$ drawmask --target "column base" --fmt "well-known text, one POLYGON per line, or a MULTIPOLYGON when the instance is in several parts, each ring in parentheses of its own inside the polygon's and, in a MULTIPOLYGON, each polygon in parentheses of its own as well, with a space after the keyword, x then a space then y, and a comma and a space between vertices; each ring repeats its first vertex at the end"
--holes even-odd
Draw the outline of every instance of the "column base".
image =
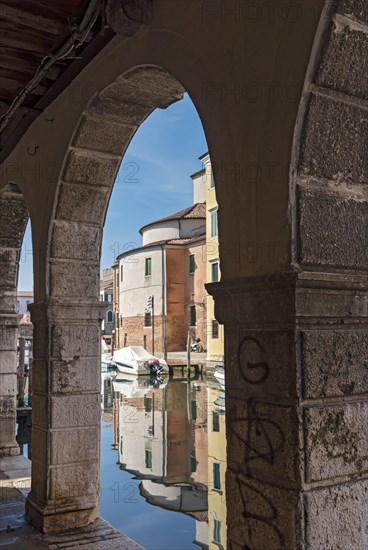
POLYGON ((85 527, 93 523, 99 516, 99 507, 91 503, 90 507, 85 507, 79 510, 63 510, 61 505, 56 504, 50 505, 46 505, 40 502, 31 492, 27 498, 25 507, 27 520, 31 522, 37 529, 44 533, 58 532, 72 529, 85 527))
POLYGON ((3 446, 0 447, 0 458, 8 457, 9 456, 16 456, 20 455, 20 448, 18 444, 16 443, 15 443, 3 446))

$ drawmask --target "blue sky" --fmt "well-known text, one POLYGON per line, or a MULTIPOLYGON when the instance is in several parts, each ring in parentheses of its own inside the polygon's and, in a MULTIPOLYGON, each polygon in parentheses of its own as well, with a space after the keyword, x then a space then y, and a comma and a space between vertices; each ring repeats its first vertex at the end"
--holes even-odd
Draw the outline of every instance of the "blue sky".
MULTIPOLYGON (((164 110, 156 109, 136 133, 123 159, 112 194, 105 224, 102 249, 101 268, 110 267, 117 254, 141 244, 140 227, 161 217, 168 215, 184 208, 192 203, 193 190, 190 175, 204 167, 197 158, 207 150, 207 146, 202 126, 195 107, 186 93, 184 99, 164 110)), ((29 290, 33 287, 31 243, 30 230, 28 226, 26 233, 21 256, 18 289, 29 290)))

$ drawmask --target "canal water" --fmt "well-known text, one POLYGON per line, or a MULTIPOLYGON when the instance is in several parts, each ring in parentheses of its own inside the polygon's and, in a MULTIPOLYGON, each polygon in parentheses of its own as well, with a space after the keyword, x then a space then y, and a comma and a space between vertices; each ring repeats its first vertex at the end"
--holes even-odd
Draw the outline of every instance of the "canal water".
MULTIPOLYGON (((225 482, 226 459, 225 400, 224 389, 213 375, 191 374, 190 379, 179 370, 170 378, 165 378, 159 383, 154 379, 121 374, 113 370, 104 370, 101 375, 101 516, 148 550, 189 550, 193 548, 207 548, 219 550, 226 548, 226 525, 225 482)), ((30 427, 28 423, 21 430, 19 425, 17 438, 23 453, 31 459, 30 427)))
POLYGON ((181 371, 171 379, 166 379, 159 385, 148 378, 133 377, 112 371, 102 373, 101 499, 101 516, 149 550, 187 550, 200 547, 217 549, 226 547, 226 522, 225 489, 226 452, 224 391, 214 376, 193 375, 190 379, 180 375, 181 371))

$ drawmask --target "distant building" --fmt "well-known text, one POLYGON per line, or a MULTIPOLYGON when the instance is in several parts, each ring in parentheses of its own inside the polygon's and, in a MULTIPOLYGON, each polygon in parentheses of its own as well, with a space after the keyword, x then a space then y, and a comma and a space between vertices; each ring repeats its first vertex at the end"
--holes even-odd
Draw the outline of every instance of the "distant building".
POLYGON ((17 310, 18 314, 23 315, 24 315, 30 312, 28 312, 28 308, 29 304, 33 303, 34 298, 33 297, 33 291, 18 291, 17 294, 17 310))
POLYGON ((206 263, 205 244, 206 207, 204 202, 198 202, 181 211, 146 225, 140 230, 144 246, 120 255, 117 259, 119 267, 116 283, 119 287, 117 342, 118 347, 133 345, 142 345, 149 350, 164 352, 165 342, 167 351, 186 350, 188 329, 194 338, 199 337, 204 348, 206 347, 206 292, 204 287, 206 263), (151 306, 153 296, 153 310, 151 306))
MULTIPOLYGON (((204 163, 205 177, 206 203, 206 282, 210 283, 220 281, 220 268, 219 249, 218 226, 218 204, 216 199, 215 182, 213 176, 209 154, 206 153, 199 158, 204 163)), ((214 300, 212 296, 207 295, 207 360, 212 361, 222 361, 224 356, 224 331, 223 326, 219 324, 215 316, 214 300)))
POLYGON ((112 268, 103 270, 103 275, 100 281, 100 301, 106 302, 107 306, 106 312, 101 327, 102 335, 111 338, 112 336, 115 325, 114 321, 113 302, 113 297, 114 271, 112 268))
POLYGON ((222 548, 226 548, 227 535, 226 506, 226 493, 225 476, 227 467, 226 446, 225 398, 224 390, 220 389, 216 386, 209 385, 207 388, 207 405, 208 419, 207 423, 208 431, 208 541, 210 550, 217 550, 222 548))
POLYGON ((132 382, 116 379, 113 383, 116 410, 113 419, 116 438, 114 447, 118 450, 118 462, 123 469, 133 474, 140 482, 140 492, 147 502, 157 506, 194 517, 196 521, 196 543, 203 548, 208 548, 208 517, 207 513, 208 473, 207 427, 207 400, 206 383, 199 381, 195 384, 188 384, 187 380, 174 382, 154 390, 146 387, 143 381, 132 382))
POLYGON ((119 310, 119 261, 115 261, 112 267, 113 275, 113 304, 114 326, 112 344, 114 350, 119 347, 120 329, 120 321, 119 316, 121 313, 119 310))

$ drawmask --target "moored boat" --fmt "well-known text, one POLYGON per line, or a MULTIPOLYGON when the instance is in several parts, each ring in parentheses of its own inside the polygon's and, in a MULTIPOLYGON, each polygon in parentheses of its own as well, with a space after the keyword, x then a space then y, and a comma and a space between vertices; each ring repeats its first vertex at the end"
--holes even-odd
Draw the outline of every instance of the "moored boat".
POLYGON ((127 397, 144 397, 149 392, 158 388, 166 386, 167 382, 167 379, 163 379, 159 377, 147 375, 144 377, 138 377, 133 374, 118 374, 113 383, 113 388, 115 392, 121 393, 127 397))
POLYGON ((168 372, 168 366, 165 360, 156 358, 141 346, 131 346, 116 350, 112 357, 114 364, 120 372, 130 374, 139 375, 160 374, 168 372))
POLYGON ((224 366, 220 365, 216 365, 215 369, 214 376, 217 380, 223 389, 225 389, 225 371, 224 366))

